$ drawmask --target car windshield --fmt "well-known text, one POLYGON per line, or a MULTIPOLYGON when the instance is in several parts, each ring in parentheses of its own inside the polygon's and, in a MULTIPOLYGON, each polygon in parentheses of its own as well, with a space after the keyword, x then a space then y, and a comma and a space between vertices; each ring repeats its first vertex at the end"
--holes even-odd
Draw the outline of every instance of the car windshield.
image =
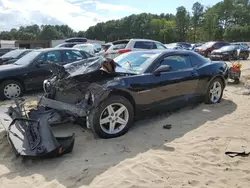
POLYGON ((130 53, 125 53, 115 58, 114 61, 123 68, 127 70, 132 71, 138 74, 142 73, 159 55, 162 52, 132 52, 130 53))
POLYGON ((186 48, 190 48, 191 46, 192 45, 188 43, 184 43, 180 42, 181 43, 176 43, 183 46, 186 48))
POLYGON ((228 46, 225 46, 220 49, 220 50, 225 51, 229 51, 233 50, 238 46, 232 45, 228 46))
POLYGON ((16 58, 25 51, 22 50, 13 50, 7 53, 0 57, 3 58, 16 58))
POLYGON ((177 43, 169 43, 171 44, 166 44, 167 49, 168 48, 172 48, 176 47, 177 43))
POLYGON ((215 43, 216 42, 208 42, 204 44, 203 43, 202 48, 208 48, 212 47, 215 43))
POLYGON ((38 55, 42 53, 41 51, 31 51, 31 52, 25 55, 21 58, 17 60, 14 64, 17 65, 27 65, 31 63, 38 55))

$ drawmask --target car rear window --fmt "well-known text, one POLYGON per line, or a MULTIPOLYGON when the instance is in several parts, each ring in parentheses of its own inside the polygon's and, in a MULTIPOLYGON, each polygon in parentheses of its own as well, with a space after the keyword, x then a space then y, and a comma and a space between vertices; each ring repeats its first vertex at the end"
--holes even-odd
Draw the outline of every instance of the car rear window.
POLYGON ((191 56, 190 54, 191 62, 193 67, 198 68, 202 66, 207 63, 212 62, 210 61, 204 57, 198 54, 192 54, 191 56))
POLYGON ((126 48, 127 44, 128 43, 123 43, 121 44, 117 44, 113 46, 113 50, 118 50, 126 48))
POLYGON ((137 41, 136 43, 135 41, 134 48, 143 49, 157 49, 156 44, 154 42, 148 41, 137 41))

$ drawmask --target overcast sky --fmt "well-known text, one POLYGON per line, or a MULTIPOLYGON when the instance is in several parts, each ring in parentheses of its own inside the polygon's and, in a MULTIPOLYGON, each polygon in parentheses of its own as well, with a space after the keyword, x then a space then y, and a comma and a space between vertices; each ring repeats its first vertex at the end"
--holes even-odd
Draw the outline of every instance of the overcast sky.
MULTIPOLYGON (((135 13, 135 14, 143 12, 154 13, 158 14, 163 13, 175 13, 178 6, 185 6, 191 12, 192 5, 198 0, 126 0, 0 0, 0 30, 8 30, 13 27, 18 27, 22 25, 39 24, 37 25, 46 24, 67 24, 76 31, 85 30, 90 26, 94 25, 99 22, 106 21, 112 19, 117 19, 135 13)), ((218 0, 199 0, 197 1, 207 6, 211 6, 220 1, 218 0)))

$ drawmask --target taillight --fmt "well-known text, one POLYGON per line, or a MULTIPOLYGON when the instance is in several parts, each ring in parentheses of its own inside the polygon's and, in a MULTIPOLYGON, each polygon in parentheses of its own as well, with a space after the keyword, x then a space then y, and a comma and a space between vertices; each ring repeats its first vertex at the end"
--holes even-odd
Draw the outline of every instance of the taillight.
POLYGON ((131 50, 129 49, 122 49, 117 52, 121 54, 124 53, 131 52, 131 50))

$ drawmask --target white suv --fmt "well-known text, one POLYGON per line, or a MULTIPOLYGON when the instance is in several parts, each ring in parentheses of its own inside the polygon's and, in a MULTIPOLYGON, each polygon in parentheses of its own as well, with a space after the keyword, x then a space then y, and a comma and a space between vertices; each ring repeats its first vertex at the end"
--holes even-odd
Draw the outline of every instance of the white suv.
POLYGON ((166 49, 166 47, 160 42, 147 39, 127 39, 123 40, 120 40, 112 42, 113 45, 105 52, 105 57, 107 57, 113 59, 121 54, 132 51, 138 51, 148 49, 146 50, 159 49, 166 49))

